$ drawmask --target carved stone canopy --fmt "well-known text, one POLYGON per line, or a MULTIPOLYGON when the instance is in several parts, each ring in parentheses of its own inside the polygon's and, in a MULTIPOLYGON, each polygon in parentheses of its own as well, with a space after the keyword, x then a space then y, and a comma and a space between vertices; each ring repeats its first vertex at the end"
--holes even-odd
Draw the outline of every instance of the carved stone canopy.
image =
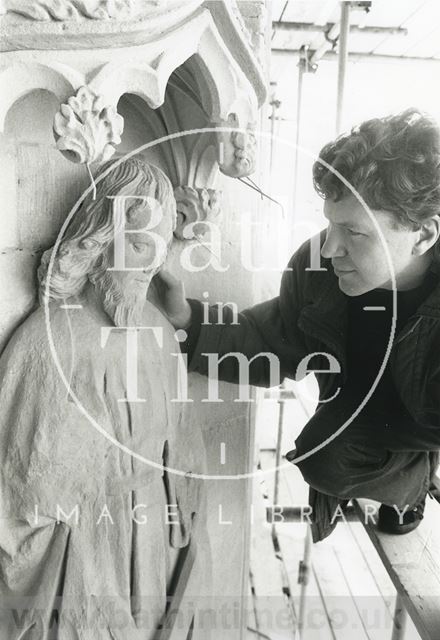
POLYGON ((168 12, 183 4, 182 0, 75 0, 4 0, 0 6, 0 13, 5 14, 9 13, 19 15, 30 20, 39 21, 55 21, 88 20, 131 19, 142 15, 157 14, 164 11, 168 12))
POLYGON ((0 44, 0 50, 34 49, 88 49, 92 47, 107 47, 112 48, 142 44, 156 36, 182 23, 198 9, 204 0, 0 0, 0 24, 6 35, 0 44))
POLYGON ((119 19, 133 17, 151 5, 155 6, 159 3, 155 0, 145 0, 141 2, 137 0, 4 0, 1 9, 1 13, 15 13, 31 20, 41 21, 52 20, 63 21, 83 19, 89 19, 102 20, 115 18, 119 19))
MULTIPOLYGON (((10 16, 6 19, 13 24, 24 20, 35 22, 76 22, 123 21, 127 22, 134 21, 144 18, 151 21, 162 20, 162 30, 170 18, 175 22, 184 18, 187 11, 192 12, 198 6, 206 4, 206 0, 0 0, 0 15, 10 16)), ((240 9, 238 0, 207 0, 212 6, 212 11, 217 14, 228 30, 228 23, 232 17, 234 24, 241 32, 244 39, 260 61, 261 51, 265 44, 261 42, 261 31, 264 31, 264 27, 248 29, 245 18, 240 9)), ((258 20, 261 24, 265 24, 265 15, 264 2, 260 0, 261 6, 256 17, 252 16, 253 21, 258 20)))
MULTIPOLYGON (((251 47, 236 5, 228 0, 35 0, 0 0, 0 28, 5 35, 0 46, 5 51, 0 62, 0 131, 4 129, 7 113, 16 101, 32 91, 42 90, 54 95, 60 106, 52 124, 58 149, 72 162, 89 164, 107 161, 121 142, 125 119, 126 127, 135 118, 144 136, 139 145, 161 140, 158 161, 175 186, 180 220, 176 233, 179 238, 188 239, 188 223, 214 221, 220 210, 220 193, 214 188, 218 171, 234 178, 246 176, 254 172, 256 149, 254 126, 258 108, 266 97, 265 78, 251 47), (119 109, 125 103, 126 111, 119 109)), ((206 224, 191 228, 201 234, 208 229, 206 224)), ((117 152, 124 153, 124 141, 132 136, 125 136, 117 152)))
POLYGON ((184 25, 190 20, 203 12, 211 17, 220 36, 232 56, 245 73, 255 90, 260 104, 266 96, 266 83, 259 60, 260 53, 250 39, 236 2, 229 0, 0 0, 0 51, 39 50, 67 50, 128 47, 156 41, 172 30, 184 25))

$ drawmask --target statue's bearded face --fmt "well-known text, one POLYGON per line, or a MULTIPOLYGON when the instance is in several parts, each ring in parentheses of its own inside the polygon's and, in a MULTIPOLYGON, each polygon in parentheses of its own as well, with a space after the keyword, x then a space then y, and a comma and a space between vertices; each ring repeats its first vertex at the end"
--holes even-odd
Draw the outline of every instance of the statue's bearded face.
POLYGON ((173 218, 163 210, 152 212, 150 206, 142 204, 142 206, 134 208, 127 214, 125 228, 115 235, 115 240, 107 250, 103 266, 92 280, 102 300, 105 311, 113 320, 117 326, 135 326, 140 324, 150 282, 166 260, 168 248, 173 237, 173 218))

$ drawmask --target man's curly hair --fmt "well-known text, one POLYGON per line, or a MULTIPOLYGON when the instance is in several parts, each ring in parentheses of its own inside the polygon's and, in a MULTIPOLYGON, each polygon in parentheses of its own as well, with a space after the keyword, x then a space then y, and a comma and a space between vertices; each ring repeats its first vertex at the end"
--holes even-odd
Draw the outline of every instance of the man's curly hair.
MULTIPOLYGON (((388 211, 394 214, 398 225, 415 230, 432 217, 440 214, 440 128, 432 117, 414 108, 410 108, 400 114, 368 120, 323 147, 319 157, 343 176, 362 197, 371 209, 388 211)), ((323 198, 338 201, 351 192, 336 175, 318 160, 313 167, 313 178, 315 189, 323 198)))

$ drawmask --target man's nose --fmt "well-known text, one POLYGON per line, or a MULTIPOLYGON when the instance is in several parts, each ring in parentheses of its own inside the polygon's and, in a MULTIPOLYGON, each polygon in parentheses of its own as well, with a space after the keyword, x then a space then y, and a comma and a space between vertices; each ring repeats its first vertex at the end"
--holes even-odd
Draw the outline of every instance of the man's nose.
POLYGON ((345 248, 339 233, 336 230, 328 228, 327 230, 326 239, 321 249, 321 256, 326 259, 331 259, 337 257, 344 257, 347 252, 345 248))

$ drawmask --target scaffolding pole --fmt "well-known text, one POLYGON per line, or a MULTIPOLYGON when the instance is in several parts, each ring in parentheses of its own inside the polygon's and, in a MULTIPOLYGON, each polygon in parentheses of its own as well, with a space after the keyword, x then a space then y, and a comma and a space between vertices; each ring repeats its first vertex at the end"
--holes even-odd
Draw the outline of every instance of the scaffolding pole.
POLYGON ((304 48, 301 48, 300 59, 298 64, 297 91, 296 120, 296 129, 295 150, 294 169, 293 192, 293 215, 295 216, 296 212, 298 179, 299 169, 299 151, 300 133, 302 110, 303 83, 303 79, 306 68, 307 60, 307 54, 304 48))
POLYGON ((338 73, 337 101, 336 122, 336 133, 340 135, 342 128, 344 112, 345 90, 346 76, 348 57, 348 48, 350 28, 350 16, 351 4, 349 0, 343 0, 341 4, 340 30, 339 37, 338 73))

